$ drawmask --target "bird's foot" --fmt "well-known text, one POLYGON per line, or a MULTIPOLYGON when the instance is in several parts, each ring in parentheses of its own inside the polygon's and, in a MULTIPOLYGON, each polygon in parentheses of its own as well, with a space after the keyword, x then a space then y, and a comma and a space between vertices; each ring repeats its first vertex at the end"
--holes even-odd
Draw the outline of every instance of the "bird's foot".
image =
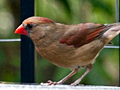
POLYGON ((50 80, 47 81, 48 85, 57 85, 62 83, 59 82, 54 82, 50 80))
POLYGON ((40 85, 48 86, 53 85, 59 85, 63 83, 62 81, 56 82, 54 82, 50 80, 48 80, 47 83, 40 83, 40 85))
POLYGON ((79 84, 79 82, 75 82, 73 83, 69 84, 72 86, 80 85, 79 84))
POLYGON ((69 85, 74 86, 80 85, 78 86, 84 86, 84 84, 81 84, 77 81, 74 82, 69 85))

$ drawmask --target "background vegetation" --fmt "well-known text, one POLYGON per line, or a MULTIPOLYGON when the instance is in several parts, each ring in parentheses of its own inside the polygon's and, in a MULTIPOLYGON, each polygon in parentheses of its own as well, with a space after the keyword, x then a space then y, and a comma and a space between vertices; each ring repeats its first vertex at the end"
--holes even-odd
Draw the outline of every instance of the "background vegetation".
MULTIPOLYGON (((103 24, 108 23, 112 23, 116 22, 115 11, 115 0, 35 0, 35 11, 36 11, 35 15, 49 18, 55 21, 60 23, 71 24, 75 24, 88 22, 101 23, 103 24)), ((103 49, 93 66, 93 68, 91 72, 82 80, 81 84, 94 85, 118 85, 119 83, 119 49, 103 49)), ((0 81, 19 82, 20 82, 20 42, 5 42, 7 43, 0 42, 0 81)), ((20 36, 15 34, 14 33, 15 28, 20 24, 20 1, 18 0, 1 0, 0 3, 0 39, 15 38, 20 38, 20 36)), ((36 77, 35 83, 45 82, 50 79, 54 81, 57 81, 61 79, 69 73, 70 73, 70 70, 64 68, 58 67, 52 64, 46 60, 44 59, 36 52, 36 68, 35 72, 36 77)), ((82 69, 76 74, 67 81, 64 83, 69 84, 74 81, 82 75, 85 70, 86 69, 82 69)), ((112 40, 113 44, 115 45, 119 45, 118 35, 117 37, 112 40)))

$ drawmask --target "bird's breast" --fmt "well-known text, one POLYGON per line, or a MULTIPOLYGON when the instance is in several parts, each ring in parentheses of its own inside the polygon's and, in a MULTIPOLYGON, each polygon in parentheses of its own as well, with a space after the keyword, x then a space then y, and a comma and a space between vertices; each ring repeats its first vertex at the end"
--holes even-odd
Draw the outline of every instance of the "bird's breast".
POLYGON ((90 44, 86 44, 78 48, 74 48, 74 46, 70 46, 65 44, 61 44, 57 42, 55 43, 53 43, 45 47, 39 46, 38 48, 36 45, 36 49, 40 55, 52 63, 58 66, 66 68, 74 69, 78 67, 79 66, 85 66, 91 63, 93 63, 99 52, 103 47, 104 45, 100 40, 96 40, 93 42, 88 43, 90 44))

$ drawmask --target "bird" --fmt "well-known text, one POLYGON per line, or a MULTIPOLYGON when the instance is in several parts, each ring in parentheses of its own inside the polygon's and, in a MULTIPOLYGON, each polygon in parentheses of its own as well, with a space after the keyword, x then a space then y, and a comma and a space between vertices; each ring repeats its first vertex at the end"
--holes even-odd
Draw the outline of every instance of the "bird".
POLYGON ((82 68, 86 68, 86 70, 83 75, 74 82, 69 85, 75 86, 78 85, 85 76, 91 71, 93 63, 94 63, 96 58, 98 57, 99 53, 103 48, 105 45, 110 44, 112 39, 120 33, 120 23, 105 24, 93 23, 83 23, 67 25, 67 24, 58 23, 48 18, 44 17, 35 16, 31 16, 24 20, 22 23, 15 31, 16 34, 19 34, 28 36, 33 42, 37 51, 41 56, 49 61, 55 65, 61 67, 65 68, 69 68, 71 71, 71 73, 69 74, 61 80, 57 82, 54 82, 50 80, 48 80, 47 85, 55 85, 62 84, 68 79, 72 76, 82 68))

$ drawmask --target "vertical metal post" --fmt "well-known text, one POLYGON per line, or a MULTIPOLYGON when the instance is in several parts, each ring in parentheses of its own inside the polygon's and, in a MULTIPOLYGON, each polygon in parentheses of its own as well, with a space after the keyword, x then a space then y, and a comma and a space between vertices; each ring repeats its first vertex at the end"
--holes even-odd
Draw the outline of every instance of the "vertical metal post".
POLYGON ((119 7, 118 0, 116 0, 116 21, 119 22, 119 7))
MULTIPOLYGON (((21 82, 24 83, 34 83, 34 46, 31 40, 27 36, 21 35, 21 82)), ((34 0, 21 0, 21 22, 25 19, 31 16, 34 16, 34 0)))
MULTIPOLYGON (((118 8, 119 6, 118 15, 118 22, 120 22, 120 0, 116 0, 117 3, 118 1, 118 8)), ((119 58, 119 87, 120 85, 120 56, 119 58)), ((119 46, 120 48, 120 33, 119 35, 119 46)), ((119 53, 120 53, 120 49, 119 48, 119 53)))

